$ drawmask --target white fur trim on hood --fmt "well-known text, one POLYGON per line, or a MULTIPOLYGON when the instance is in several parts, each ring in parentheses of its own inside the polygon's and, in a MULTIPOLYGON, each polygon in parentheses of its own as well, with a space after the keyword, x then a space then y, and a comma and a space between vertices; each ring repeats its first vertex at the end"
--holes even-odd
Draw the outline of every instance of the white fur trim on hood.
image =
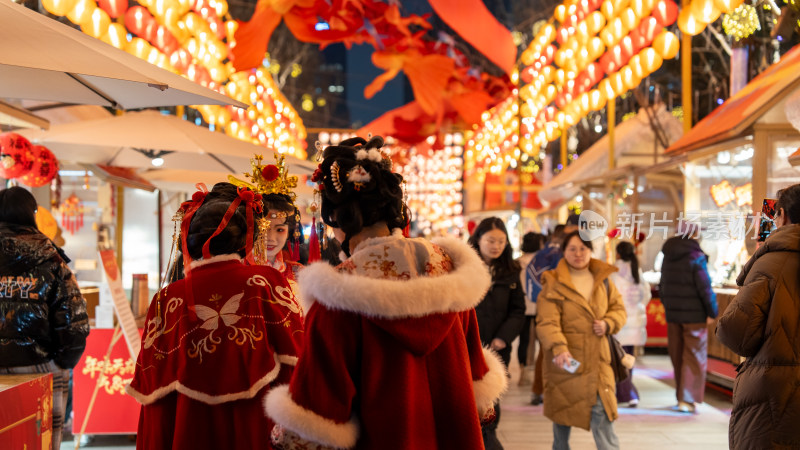
POLYGON ((473 381, 473 390, 480 418, 484 415, 507 389, 508 383, 505 366, 497 354, 489 349, 483 348, 483 355, 489 370, 482 379, 473 381))
POLYGON ((266 413, 274 422, 295 433, 306 440, 332 447, 345 449, 355 447, 359 434, 359 426, 354 418, 347 422, 340 424, 319 415, 299 405, 292 400, 288 385, 282 385, 270 390, 264 400, 264 406, 266 413))
MULTIPOLYGON (((393 318, 419 317, 437 313, 464 311, 473 308, 481 301, 491 285, 491 277, 486 266, 472 247, 457 238, 439 238, 432 241, 435 245, 440 246, 451 259, 454 268, 452 272, 438 276, 420 276, 408 280, 378 279, 341 272, 324 262, 314 263, 299 272, 299 298, 305 311, 309 311, 315 300, 330 308, 349 311, 374 317, 393 318)), ((362 249, 363 242, 357 248, 362 249)))
POLYGON ((184 274, 188 273, 188 271, 193 270, 206 265, 222 262, 229 261, 235 261, 242 262, 243 260, 241 256, 237 254, 223 254, 210 257, 212 258, 205 259, 193 260, 188 266, 184 268, 184 274))

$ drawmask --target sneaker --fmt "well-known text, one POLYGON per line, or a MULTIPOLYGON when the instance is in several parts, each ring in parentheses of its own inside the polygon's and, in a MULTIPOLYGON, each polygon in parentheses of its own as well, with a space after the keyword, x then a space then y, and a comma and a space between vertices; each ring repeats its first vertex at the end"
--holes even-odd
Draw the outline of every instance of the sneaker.
POLYGON ((537 406, 543 403, 543 399, 542 395, 537 394, 533 393, 531 399, 530 404, 534 406, 537 406))
POLYGON ((691 403, 680 401, 675 409, 679 412, 686 413, 694 413, 696 409, 695 404, 691 403))
POLYGON ((639 400, 637 399, 633 399, 626 403, 629 408, 635 408, 638 406, 639 400))

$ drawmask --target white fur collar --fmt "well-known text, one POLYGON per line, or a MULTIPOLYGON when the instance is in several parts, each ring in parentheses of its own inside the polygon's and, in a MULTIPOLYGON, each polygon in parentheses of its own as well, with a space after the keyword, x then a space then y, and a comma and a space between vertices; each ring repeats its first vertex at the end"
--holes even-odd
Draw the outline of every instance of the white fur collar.
POLYGON ((223 254, 221 255, 216 255, 210 258, 206 259, 195 260, 190 263, 189 266, 184 269, 184 273, 198 268, 206 265, 216 263, 228 261, 234 261, 243 262, 242 258, 237 254, 223 254))
MULTIPOLYGON (((423 276, 405 280, 378 279, 341 272, 323 261, 309 265, 299 273, 299 299, 307 312, 316 300, 330 308, 350 311, 369 316, 388 318, 419 317, 436 313, 465 311, 474 307, 481 301, 491 285, 491 277, 485 265, 472 247, 456 238, 438 238, 432 242, 443 248, 452 260, 454 270, 448 274, 431 277, 423 276)), ((401 238, 396 236, 371 239, 364 243, 376 244, 401 238)), ((361 243, 358 247, 359 251, 368 248, 361 243)))

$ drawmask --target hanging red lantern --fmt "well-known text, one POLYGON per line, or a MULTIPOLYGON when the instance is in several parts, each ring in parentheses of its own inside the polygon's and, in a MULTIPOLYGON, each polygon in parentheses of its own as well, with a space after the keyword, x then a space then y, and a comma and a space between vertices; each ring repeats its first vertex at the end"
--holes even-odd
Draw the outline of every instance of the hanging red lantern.
POLYGON ((127 10, 125 17, 125 26, 128 30, 137 35, 143 37, 147 26, 152 23, 154 19, 147 9, 141 6, 134 6, 127 10))
POLYGON ((104 10, 111 18, 115 18, 119 17, 124 16, 128 8, 128 0, 98 0, 98 6, 104 10))
POLYGON ((671 0, 660 0, 655 6, 651 14, 658 22, 662 27, 666 27, 674 23, 677 19, 679 11, 676 3, 671 0))
POLYGON ((84 208, 82 201, 77 197, 75 193, 72 193, 60 206, 59 208, 61 212, 61 223, 63 228, 73 235, 82 228, 83 224, 84 208))
POLYGON ((39 187, 48 183, 54 178, 58 171, 58 162, 54 155, 46 147, 36 145, 32 147, 33 159, 33 164, 29 172, 19 178, 22 183, 31 187, 39 187))
POLYGON ((31 143, 24 137, 16 133, 5 133, 0 136, 0 176, 7 179, 17 178, 29 172, 34 162, 34 157, 31 143))

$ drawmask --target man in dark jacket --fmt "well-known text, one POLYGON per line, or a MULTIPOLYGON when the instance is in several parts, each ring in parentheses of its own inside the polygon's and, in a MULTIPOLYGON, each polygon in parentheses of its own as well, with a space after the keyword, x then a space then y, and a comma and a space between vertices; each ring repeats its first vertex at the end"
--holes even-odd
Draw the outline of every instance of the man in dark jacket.
POLYGON ((36 202, 32 195, 20 186, 0 191, 0 373, 20 374, 53 373, 53 448, 59 448, 67 398, 69 370, 77 364, 83 352, 89 328, 86 306, 73 275, 68 266, 66 256, 37 228, 35 220, 36 202))
POLYGON ((678 404, 677 409, 682 412, 695 412, 695 404, 703 402, 707 365, 708 324, 712 323, 718 312, 715 294, 712 289, 710 277, 707 268, 708 257, 702 250, 697 240, 679 235, 668 239, 662 248, 663 258, 660 286, 660 297, 665 309, 668 328, 668 349, 674 370, 678 404))

